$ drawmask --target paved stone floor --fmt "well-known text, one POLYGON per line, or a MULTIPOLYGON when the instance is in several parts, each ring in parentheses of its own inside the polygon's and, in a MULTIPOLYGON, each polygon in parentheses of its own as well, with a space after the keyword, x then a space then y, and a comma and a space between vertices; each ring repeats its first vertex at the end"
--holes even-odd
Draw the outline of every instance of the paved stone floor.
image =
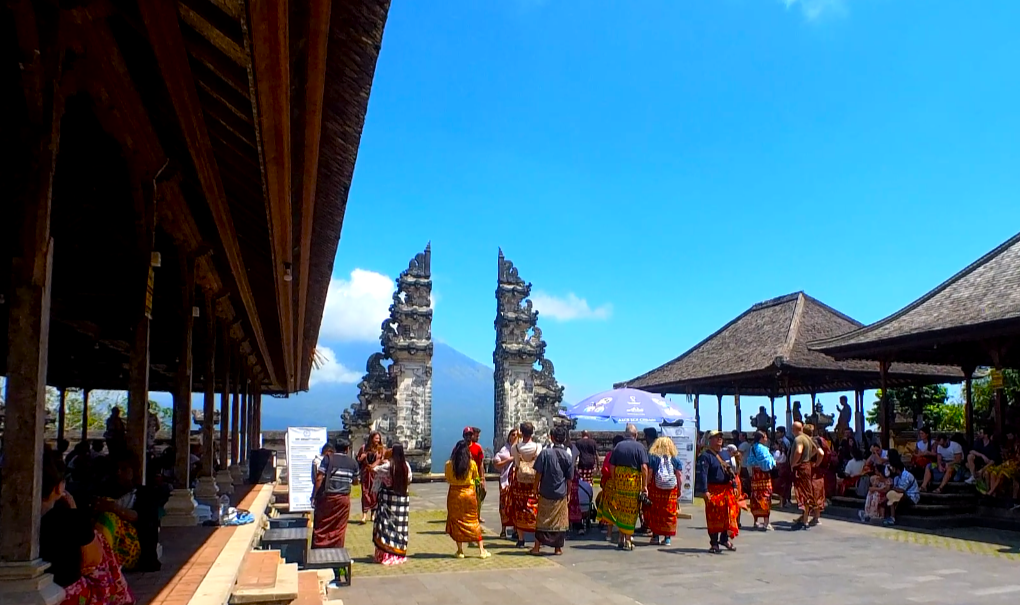
MULTIPOLYGON (((375 577, 357 574, 365 565, 356 566, 353 586, 337 592, 346 605, 379 605, 397 603, 410 605, 469 604, 504 604, 518 598, 534 601, 556 601, 594 605, 665 605, 700 602, 722 605, 788 602, 792 596, 809 586, 813 602, 837 605, 888 603, 1015 603, 1020 596, 1020 535, 982 530, 948 530, 936 533, 918 533, 831 520, 806 532, 786 532, 791 514, 775 513, 776 532, 744 532, 737 540, 738 552, 709 555, 702 512, 695 506, 692 520, 681 521, 671 547, 638 546, 633 552, 619 552, 594 537, 571 540, 563 557, 543 557, 550 564, 537 568, 441 573, 420 573, 375 577)), ((412 510, 444 510, 445 484, 413 485, 412 510)), ((486 501, 482 516, 499 524, 495 496, 486 501)), ((428 556, 439 558, 452 551, 452 543, 444 547, 437 542, 428 556)))

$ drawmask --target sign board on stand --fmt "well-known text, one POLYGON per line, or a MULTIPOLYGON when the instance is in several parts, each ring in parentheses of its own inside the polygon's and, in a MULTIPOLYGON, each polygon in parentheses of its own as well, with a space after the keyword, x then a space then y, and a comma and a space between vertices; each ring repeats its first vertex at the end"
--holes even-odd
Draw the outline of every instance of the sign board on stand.
POLYGON ((328 439, 326 427, 288 427, 286 444, 287 458, 289 510, 293 512, 307 512, 313 509, 311 500, 314 488, 312 472, 312 466, 316 457, 320 455, 321 449, 328 439))
POLYGON ((695 427, 682 426, 683 420, 677 423, 665 423, 659 426, 663 436, 669 437, 675 444, 682 467, 682 481, 679 487, 678 502, 683 503, 694 503, 694 478, 697 436, 697 432, 695 427))

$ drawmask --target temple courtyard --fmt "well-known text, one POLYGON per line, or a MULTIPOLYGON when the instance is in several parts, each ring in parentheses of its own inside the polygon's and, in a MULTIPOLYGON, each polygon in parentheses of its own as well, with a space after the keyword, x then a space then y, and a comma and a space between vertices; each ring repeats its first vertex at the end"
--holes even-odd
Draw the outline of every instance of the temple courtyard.
MULTIPOLYGON (((647 538, 638 538, 634 552, 616 552, 596 529, 584 537, 572 536, 562 557, 532 557, 506 540, 493 537, 486 543, 494 556, 485 561, 471 556, 461 561, 451 557, 454 547, 444 532, 446 484, 415 484, 412 489, 411 561, 402 566, 389 568, 361 562, 372 555, 371 525, 358 525, 356 516, 348 531, 347 545, 356 561, 353 586, 332 593, 347 605, 386 605, 505 604, 509 602, 567 602, 575 604, 620 604, 667 605, 678 603, 742 604, 791 602, 801 595, 812 602, 830 604, 1016 602, 1020 592, 1020 534, 973 528, 949 529, 934 534, 824 519, 822 526, 801 532, 788 532, 791 513, 777 512, 773 514, 774 533, 744 531, 736 541, 738 551, 715 556, 706 552, 707 541, 702 510, 697 504, 686 509, 694 518, 680 521, 672 546, 646 547, 647 538)), ((489 528, 499 521, 495 496, 485 501, 483 513, 489 528)))

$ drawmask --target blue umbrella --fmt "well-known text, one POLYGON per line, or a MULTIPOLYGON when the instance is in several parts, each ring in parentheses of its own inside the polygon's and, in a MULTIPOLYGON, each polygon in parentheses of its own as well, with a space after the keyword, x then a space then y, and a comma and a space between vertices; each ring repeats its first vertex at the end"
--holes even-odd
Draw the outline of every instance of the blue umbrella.
POLYGON ((598 420, 611 420, 618 423, 658 424, 681 419, 682 413, 661 396, 636 389, 624 388, 604 392, 591 396, 567 408, 566 415, 570 418, 598 420))

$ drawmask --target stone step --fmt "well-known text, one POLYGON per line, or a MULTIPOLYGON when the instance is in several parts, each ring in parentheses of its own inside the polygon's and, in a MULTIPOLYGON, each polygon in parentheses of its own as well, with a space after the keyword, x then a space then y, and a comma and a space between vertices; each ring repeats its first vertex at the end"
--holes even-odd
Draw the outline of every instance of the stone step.
MULTIPOLYGON (((904 516, 915 517, 940 517, 973 514, 977 509, 977 502, 966 503, 934 504, 927 504, 921 503, 913 506, 904 516)), ((841 507, 856 510, 863 509, 865 501, 861 498, 851 497, 838 497, 831 498, 832 508, 841 507)))
POLYGON ((289 605, 322 605, 325 600, 325 591, 320 581, 319 575, 316 571, 310 570, 308 571, 302 571, 298 573, 298 597, 289 605))
MULTIPOLYGON (((246 554, 240 570, 237 582, 231 594, 229 602, 232 605, 289 605, 299 596, 299 573, 297 564, 284 564, 277 551, 251 551, 246 554)), ((316 591, 318 591, 318 584, 316 580, 316 591)))
MULTIPOLYGON (((903 515, 897 517, 897 526, 928 530, 935 530, 958 527, 968 527, 980 524, 976 514, 957 514, 959 515, 929 516, 903 515)), ((830 506, 824 510, 823 517, 859 522, 857 514, 859 509, 845 506, 830 506)), ((874 524, 879 523, 875 520, 874 524)))

